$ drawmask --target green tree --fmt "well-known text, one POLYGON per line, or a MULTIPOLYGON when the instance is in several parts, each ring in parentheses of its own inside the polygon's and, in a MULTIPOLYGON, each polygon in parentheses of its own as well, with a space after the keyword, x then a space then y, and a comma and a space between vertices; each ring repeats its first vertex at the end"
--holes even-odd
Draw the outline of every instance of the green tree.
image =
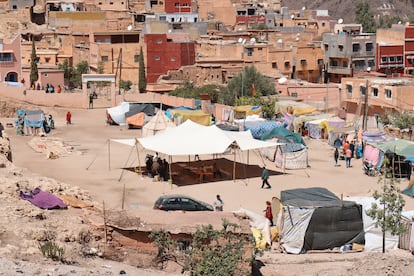
POLYGON ((168 232, 162 230, 154 231, 150 234, 150 238, 154 240, 154 244, 158 249, 158 253, 155 261, 163 267, 168 261, 172 261, 182 266, 183 272, 189 272, 189 275, 250 275, 251 269, 251 265, 257 252, 253 251, 251 255, 246 255, 246 249, 254 249, 254 240, 252 235, 245 236, 237 234, 239 230, 239 226, 223 220, 223 228, 220 230, 213 229, 212 225, 206 225, 199 227, 193 235, 191 242, 186 244, 177 240, 173 240, 168 232))
POLYGON ((212 102, 217 102, 218 95, 220 94, 221 87, 215 84, 210 84, 203 86, 199 87, 195 87, 192 83, 187 80, 185 80, 180 87, 177 88, 169 93, 169 95, 174 96, 186 98, 189 98, 200 99, 202 94, 208 94, 212 102))
POLYGON ((139 91, 140 93, 144 93, 146 90, 147 83, 145 67, 143 50, 141 46, 140 50, 139 61, 139 81, 138 85, 139 91))
POLYGON ((236 100, 236 106, 245 105, 261 106, 265 118, 272 118, 275 114, 275 104, 277 100, 275 98, 267 97, 268 98, 260 97, 241 97, 236 100))
POLYGON ((36 53, 35 42, 34 36, 32 36, 32 45, 31 58, 30 77, 30 85, 33 86, 33 85, 38 79, 38 68, 37 66, 38 58, 36 53))
POLYGON ((120 88, 124 90, 125 91, 129 91, 131 89, 132 83, 130 80, 121 80, 120 83, 120 88))
POLYGON ((354 7, 355 17, 355 22, 362 25, 363 31, 368 33, 375 32, 376 30, 376 23, 373 15, 370 9, 368 2, 365 0, 361 0, 356 2, 354 7))
POLYGON ((397 128, 404 129, 411 127, 414 123, 414 114, 405 111, 401 112, 395 112, 389 111, 379 116, 379 122, 383 124, 384 125, 392 125, 392 126, 397 128))
POLYGON ((375 191, 373 195, 374 198, 377 202, 372 203, 371 209, 367 210, 366 214, 375 221, 375 225, 381 229, 383 236, 383 241, 382 252, 385 253, 385 233, 389 232, 393 235, 397 235, 403 232, 404 228, 402 222, 402 213, 405 202, 398 187, 399 180, 395 179, 392 170, 394 167, 394 160, 391 160, 391 166, 389 165, 390 161, 386 159, 384 163, 385 167, 386 167, 384 175, 379 177, 378 183, 382 184, 381 191, 375 191))
POLYGON ((73 70, 74 69, 70 66, 69 65, 68 59, 65 59, 63 63, 59 64, 58 67, 59 69, 64 71, 64 80, 65 84, 69 84, 70 82, 73 70))
POLYGON ((78 63, 76 67, 73 71, 72 80, 75 86, 77 87, 81 87, 82 83, 81 76, 82 78, 82 74, 85 74, 89 72, 89 65, 87 61, 80 61, 82 62, 78 63))

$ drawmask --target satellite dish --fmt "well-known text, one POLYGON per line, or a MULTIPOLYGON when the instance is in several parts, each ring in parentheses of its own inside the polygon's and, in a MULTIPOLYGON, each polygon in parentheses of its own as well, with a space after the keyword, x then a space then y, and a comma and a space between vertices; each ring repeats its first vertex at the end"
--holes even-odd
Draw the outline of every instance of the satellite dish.
POLYGON ((281 43, 279 44, 283 43, 283 40, 282 39, 278 39, 277 42, 277 43, 281 43))
POLYGON ((306 10, 306 7, 304 5, 302 8, 302 11, 306 10))
POLYGON ((295 15, 293 13, 291 16, 292 21, 295 17, 295 15))
POLYGON ((238 43, 242 43, 243 39, 243 38, 240 37, 238 40, 238 43))
POLYGON ((287 78, 285 77, 281 77, 283 78, 279 78, 278 83, 281 84, 285 83, 287 80, 287 78))
POLYGON ((371 71, 371 67, 367 67, 367 72, 369 73, 371 71))
POLYGON ((130 31, 131 31, 133 27, 131 26, 133 25, 128 25, 127 30, 130 31))
POLYGON ((256 41, 256 39, 255 38, 251 38, 250 41, 250 43, 255 43, 256 41))
POLYGON ((402 22, 400 21, 398 21, 398 24, 402 24, 402 22))
POLYGON ((173 31, 170 29, 169 28, 168 33, 171 33, 173 31))
POLYGON ((338 24, 342 24, 343 23, 343 19, 341 18, 339 19, 338 20, 338 24))

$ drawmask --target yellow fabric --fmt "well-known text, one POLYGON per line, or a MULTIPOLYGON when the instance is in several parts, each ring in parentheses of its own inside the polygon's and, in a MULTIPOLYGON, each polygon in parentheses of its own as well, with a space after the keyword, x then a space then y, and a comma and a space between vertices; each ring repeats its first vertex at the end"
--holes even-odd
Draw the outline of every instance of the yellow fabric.
POLYGON ((257 115, 260 117, 262 117, 262 107, 256 108, 258 109, 252 110, 252 107, 254 106, 249 105, 246 105, 242 106, 237 106, 234 108, 235 114, 235 118, 237 119, 245 117, 252 115, 257 115))
POLYGON ((179 116, 181 117, 181 123, 182 123, 189 119, 192 121, 202 125, 209 126, 210 124, 210 115, 206 113, 205 113, 201 110, 171 110, 170 112, 174 117, 179 116))
POLYGON ((129 125, 137 126, 138 127, 142 127, 144 124, 145 117, 145 113, 141 112, 126 118, 126 123, 129 125))
POLYGON ((271 234, 271 239, 272 241, 276 241, 278 238, 280 233, 279 229, 275 226, 274 226, 270 228, 271 234))
POLYGON ((258 229, 252 227, 251 229, 253 236, 255 240, 255 247, 259 249, 265 249, 266 247, 266 241, 264 233, 258 229))

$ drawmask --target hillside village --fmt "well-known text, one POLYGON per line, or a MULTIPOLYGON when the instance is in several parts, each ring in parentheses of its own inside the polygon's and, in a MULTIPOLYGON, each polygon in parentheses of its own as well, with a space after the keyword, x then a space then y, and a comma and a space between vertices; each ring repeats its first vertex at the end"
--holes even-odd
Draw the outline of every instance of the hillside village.
MULTIPOLYGON (((252 66, 276 87, 273 99, 289 102, 289 106, 278 106, 294 118, 302 103, 309 110, 317 110, 328 126, 320 127, 320 123, 310 123, 305 134, 304 123, 315 119, 313 114, 298 126, 292 121, 289 126, 315 148, 313 172, 321 179, 332 170, 326 166, 333 147, 326 131, 335 125, 340 129, 335 135, 352 133, 352 139, 376 139, 377 135, 362 134, 362 130, 384 130, 384 124, 379 127, 378 117, 392 111, 411 113, 414 109, 414 22, 400 22, 387 29, 378 29, 376 33, 366 33, 361 25, 350 21, 348 17, 333 18, 329 9, 310 9, 304 5, 294 9, 281 0, 252 1, 246 0, 124 0, 0 0, 0 97, 13 100, 0 100, 0 117, 13 118, 18 109, 31 109, 41 105, 48 114, 54 114, 59 127, 38 140, 25 141, 32 134, 14 135, 13 124, 9 123, 8 135, 1 139, 2 146, 0 163, 4 180, 0 195, 5 201, 0 207, 7 214, 8 231, 14 234, 0 242, 13 244, 3 249, 2 255, 35 262, 39 255, 37 243, 46 241, 50 233, 56 231, 55 239, 68 246, 69 258, 88 268, 79 275, 110 273, 102 260, 109 259, 121 262, 113 265, 112 272, 122 271, 122 264, 154 270, 155 248, 148 237, 150 232, 161 225, 185 241, 189 240, 198 223, 210 223, 219 229, 223 218, 241 225, 240 237, 251 235, 247 214, 238 216, 226 211, 219 217, 214 213, 201 216, 184 212, 172 215, 166 212, 161 215, 139 210, 109 212, 86 191, 49 178, 35 177, 11 163, 10 139, 15 139, 20 146, 30 144, 36 149, 42 141, 61 142, 61 149, 73 165, 85 154, 91 157, 98 144, 111 135, 130 138, 125 128, 111 129, 109 119, 121 126, 111 112, 122 102, 155 103, 172 107, 188 106, 202 109, 206 114, 206 126, 225 119, 229 107, 205 95, 200 99, 184 99, 167 94, 189 82, 194 88, 211 84, 224 87, 252 66), (56 194, 64 192, 71 193, 81 207, 70 205, 68 214, 77 219, 69 222, 55 210, 49 212, 26 206, 19 196, 25 191, 37 186, 56 194), (88 73, 82 76, 80 85, 73 84, 63 67, 76 67, 86 61, 88 73), (36 226, 31 233, 20 234, 17 228, 24 227, 21 217, 36 226), (63 122, 68 108, 73 112, 76 123, 63 122), (65 152, 66 141, 57 139, 53 131, 76 145, 65 152), (121 93, 121 81, 131 81, 131 90, 121 93), (140 72, 145 71, 145 90, 140 92, 140 72), (64 225, 72 230, 61 233, 51 224, 64 225), (32 75, 34 52, 38 71, 35 81, 32 75), (110 86, 103 88, 89 82, 104 81, 110 86), (91 100, 90 95, 97 90, 97 100, 91 100), (88 264, 87 258, 94 258, 95 264, 88 264), (105 116, 99 113, 109 105, 105 116), (24 245, 17 245, 18 239, 24 239, 24 245), (47 223, 53 230, 44 229, 47 223), (78 145, 84 152, 75 150, 78 145)), ((265 262, 262 275, 302 275, 309 262, 319 263, 311 271, 312 276, 324 272, 324 263, 330 263, 326 271, 331 275, 379 273, 376 267, 381 261, 381 275, 403 275, 414 270, 414 263, 411 259, 413 237, 407 235, 391 241, 393 247, 404 249, 388 258, 378 255, 366 259, 338 254, 334 257, 324 255, 293 258, 288 254, 279 255, 282 245, 263 242, 264 254, 256 265, 265 262)), ((153 194, 160 193, 153 180, 142 173, 138 188, 131 188, 131 196, 152 189, 153 194)), ((289 168, 283 161, 275 175, 285 175, 285 169, 303 169, 310 183, 307 147, 303 146, 304 161, 289 168)), ((97 183, 110 183, 115 173, 78 172, 86 179, 90 178, 97 183)), ((358 229, 346 230, 364 233, 361 215, 361 203, 352 207, 360 216, 355 221, 358 229)), ((197 171, 192 177, 198 185, 216 174, 197 171)), ((367 176, 363 193, 371 195, 377 182, 367 176)), ((342 196, 347 185, 338 180, 341 185, 333 204, 344 204, 342 196)), ((247 96, 264 96, 251 85, 241 89, 247 96)), ((287 177, 287 188, 296 188, 299 177, 293 173, 287 177)), ((235 186, 235 164, 233 173, 223 173, 222 179, 235 186)), ((396 136, 412 141, 412 132, 396 130, 396 136)), ((360 164, 354 164, 355 182, 364 176, 360 164)), ((72 174, 62 160, 54 163, 65 174, 72 174)), ((176 264, 170 264, 165 271, 175 275, 181 270, 176 264)), ((403 172, 399 167, 400 178, 410 181, 412 170, 403 172)), ((295 246, 283 252, 302 254, 302 245, 295 246)), ((62 267, 54 270, 69 276, 71 267, 62 267)), ((27 264, 19 262, 16 269, 29 269, 27 264)), ((329 253, 346 253, 342 246, 329 253)), ((257 167, 253 177, 260 177, 261 167, 257 167)), ((328 176, 330 185, 334 186, 335 176, 328 176)), ((312 254, 321 252, 304 246, 312 254)), ((368 239, 360 236, 355 245, 368 239)), ((408 219, 404 227, 410 228, 412 224, 408 219)), ((7 264, 0 260, 0 270, 7 264)), ((37 166, 47 164, 42 159, 37 166)), ((73 168, 79 169, 83 160, 73 168)), ((255 140, 266 140, 258 135, 255 140)), ((353 253, 364 251, 356 248, 353 253)), ((389 136, 381 132, 381 138, 389 136)), ((293 245, 296 237, 290 237, 293 245)), ((8 271, 14 271, 8 263, 8 271)), ((350 196, 360 195, 353 191, 350 196)))

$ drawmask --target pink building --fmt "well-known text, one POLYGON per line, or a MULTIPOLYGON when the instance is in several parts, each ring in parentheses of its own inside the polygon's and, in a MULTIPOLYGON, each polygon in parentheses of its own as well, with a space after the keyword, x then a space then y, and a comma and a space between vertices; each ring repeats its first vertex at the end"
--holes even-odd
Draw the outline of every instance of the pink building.
POLYGON ((13 39, 0 39, 0 77, 2 81, 18 82, 22 80, 21 71, 21 53, 20 36, 17 36, 13 39))

